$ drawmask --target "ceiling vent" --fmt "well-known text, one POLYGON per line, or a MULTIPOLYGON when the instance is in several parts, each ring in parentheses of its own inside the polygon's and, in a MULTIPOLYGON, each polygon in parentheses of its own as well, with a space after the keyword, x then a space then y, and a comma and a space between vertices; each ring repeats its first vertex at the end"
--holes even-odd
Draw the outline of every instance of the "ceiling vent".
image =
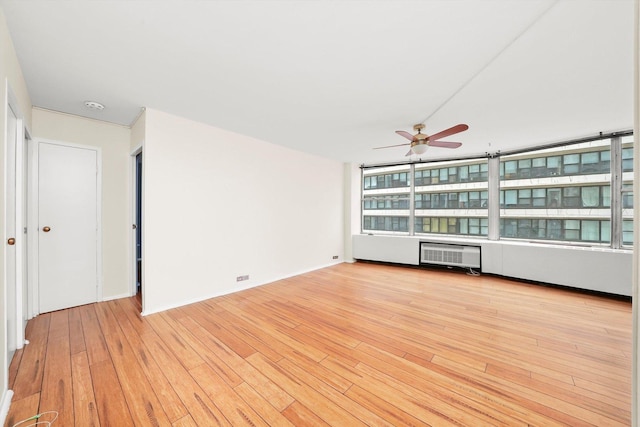
POLYGON ((85 107, 92 110, 96 110, 100 111, 104 110, 105 106, 103 104, 93 101, 85 101, 84 103, 85 107))

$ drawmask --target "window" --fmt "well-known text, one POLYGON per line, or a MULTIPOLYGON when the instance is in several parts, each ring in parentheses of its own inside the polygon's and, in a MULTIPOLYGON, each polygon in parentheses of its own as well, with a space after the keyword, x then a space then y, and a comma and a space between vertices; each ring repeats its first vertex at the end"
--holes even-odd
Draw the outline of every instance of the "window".
POLYGON ((465 235, 486 236, 488 232, 488 192, 486 188, 486 182, 488 178, 488 165, 487 160, 482 161, 444 162, 432 165, 416 165, 414 177, 416 188, 414 199, 415 214, 414 229, 414 234, 425 234, 429 233, 459 235, 465 235), (442 184, 458 187, 454 190, 442 191, 442 184), (479 187, 469 191, 466 184, 470 182, 474 182, 474 186, 479 187), (444 217, 443 210, 447 211, 444 217))
POLYGON ((364 178, 363 188, 366 190, 368 189, 383 188, 387 188, 408 187, 408 173, 404 172, 403 173, 383 174, 380 175, 366 176, 364 178))
POLYGON ((411 169, 408 165, 390 167, 374 168, 363 171, 362 220, 362 232, 384 232, 405 234, 409 233, 411 169))
POLYGON ((515 208, 521 209, 526 208, 545 209, 568 208, 610 208, 610 185, 602 186, 580 186, 544 188, 520 189, 501 190, 500 195, 500 205, 502 209, 515 208))
POLYGON ((388 216, 369 216, 365 215, 363 219, 363 229, 368 230, 387 231, 408 232, 408 217, 388 216))
POLYGON ((469 179, 469 167, 467 166, 460 166, 458 170, 459 170, 459 176, 460 182, 467 182, 469 179))
POLYGON ((570 175, 579 173, 580 169, 580 154, 571 154, 563 156, 563 173, 566 175, 570 175))
POLYGON ((623 172, 628 172, 633 171, 633 147, 626 147, 628 148, 623 148, 622 153, 622 166, 623 172))
POLYGON ((364 209, 367 210, 385 209, 404 210, 409 209, 409 199, 408 195, 396 195, 392 194, 390 195, 368 196, 364 197, 364 209))
MULTIPOLYGON (((549 155, 523 158, 518 160, 506 160, 501 162, 500 173, 501 179, 508 180, 515 179, 538 178, 563 175, 571 175, 605 173, 609 173, 610 165, 610 151, 608 146, 600 146, 592 147, 588 151, 559 155, 549 155)), ((629 156, 632 164, 632 148, 631 151, 623 152, 623 160, 629 156)), ((629 159, 627 159, 627 167, 629 167, 629 159)))
POLYGON ((610 243, 610 220, 604 220, 554 219, 540 218, 528 218, 524 219, 512 218, 502 218, 500 221, 500 228, 501 236, 509 238, 545 240, 570 241, 580 241, 598 243, 610 243))
POLYGON ((532 191, 532 207, 538 208, 542 208, 547 207, 547 189, 543 188, 533 188, 532 191))
POLYGON ((488 219, 484 218, 440 217, 416 217, 415 224, 416 233, 429 233, 440 234, 463 235, 486 236, 488 232, 488 219))
POLYGON ((529 159, 518 160, 518 177, 521 178, 527 178, 531 177, 531 169, 532 161, 533 160, 529 159))
POLYGON ((561 205, 561 200, 562 188, 550 188, 546 190, 546 203, 547 201, 546 207, 553 209, 558 209, 561 205))
POLYGON ((581 193, 582 207, 593 208, 601 206, 600 191, 600 187, 596 186, 591 187, 581 187, 581 193))
POLYGON ((499 238, 571 242, 602 245, 608 244, 615 248, 633 245, 633 135, 584 141, 567 145, 502 156, 494 160, 471 160, 445 161, 363 169, 362 211, 364 232, 461 235, 483 237, 495 234, 488 231, 489 217, 499 219, 499 238), (499 163, 499 188, 489 188, 489 161, 499 163), (495 211, 489 205, 489 196, 493 191, 497 192, 499 205, 495 211), (611 173, 613 152, 621 160, 620 169, 611 173), (622 208, 613 213, 612 206, 622 208))
POLYGON ((585 153, 581 155, 581 166, 580 173, 596 173, 600 171, 598 165, 600 161, 600 152, 588 152, 590 153, 585 153))
POLYGON ((561 157, 559 156, 551 156, 546 158, 547 167, 546 170, 546 174, 543 176, 556 176, 560 174, 561 170, 561 157))
POLYGON ((454 192, 432 193, 415 193, 415 209, 460 209, 473 208, 486 209, 488 201, 488 191, 474 191, 470 192, 454 192))
POLYGON ((631 220, 625 220, 627 219, 623 220, 622 235, 622 241, 624 245, 633 245, 633 221, 631 220))
POLYGON ((569 241, 599 244, 611 243, 611 152, 614 139, 604 138, 598 140, 501 157, 500 210, 500 236, 504 238, 569 241))

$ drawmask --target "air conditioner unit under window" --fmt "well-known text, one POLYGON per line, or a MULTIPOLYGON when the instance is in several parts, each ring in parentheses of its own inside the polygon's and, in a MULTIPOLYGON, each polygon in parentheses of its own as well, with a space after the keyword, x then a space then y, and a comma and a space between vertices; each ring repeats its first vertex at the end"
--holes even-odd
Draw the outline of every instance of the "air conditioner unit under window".
POLYGON ((480 257, 480 247, 474 246, 443 244, 425 242, 421 242, 420 247, 420 264, 433 264, 451 266, 456 266, 468 268, 480 268, 481 264, 480 257))

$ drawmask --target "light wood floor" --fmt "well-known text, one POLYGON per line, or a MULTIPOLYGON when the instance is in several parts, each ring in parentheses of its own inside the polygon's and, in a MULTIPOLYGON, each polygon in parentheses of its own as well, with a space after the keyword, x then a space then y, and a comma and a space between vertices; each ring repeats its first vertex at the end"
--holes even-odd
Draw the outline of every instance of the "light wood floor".
POLYGON ((31 343, 15 355, 10 371, 10 386, 15 393, 7 425, 44 411, 59 411, 59 426, 113 426, 142 425, 204 426, 227 425, 272 426, 447 425, 625 426, 630 424, 631 354, 631 306, 629 302, 526 284, 489 276, 473 277, 460 272, 424 270, 362 263, 338 265, 250 290, 141 318, 135 298, 115 300, 42 315, 28 322, 27 337, 31 343))

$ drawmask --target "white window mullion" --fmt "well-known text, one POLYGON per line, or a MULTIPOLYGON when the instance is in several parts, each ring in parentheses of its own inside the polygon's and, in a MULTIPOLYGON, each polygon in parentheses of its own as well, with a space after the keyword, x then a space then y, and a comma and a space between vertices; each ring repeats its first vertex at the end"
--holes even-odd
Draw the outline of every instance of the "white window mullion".
POLYGON ((610 192, 611 198, 611 244, 612 248, 617 249, 622 247, 622 146, 620 137, 613 137, 611 140, 611 159, 610 163, 611 173, 611 188, 610 192))
POLYGON ((411 164, 409 174, 410 186, 409 215, 409 219, 408 228, 410 237, 415 235, 415 164, 411 164))
POLYGON ((490 156, 488 159, 488 233, 487 238, 490 240, 499 240, 500 236, 500 164, 500 158, 496 156, 490 156))

